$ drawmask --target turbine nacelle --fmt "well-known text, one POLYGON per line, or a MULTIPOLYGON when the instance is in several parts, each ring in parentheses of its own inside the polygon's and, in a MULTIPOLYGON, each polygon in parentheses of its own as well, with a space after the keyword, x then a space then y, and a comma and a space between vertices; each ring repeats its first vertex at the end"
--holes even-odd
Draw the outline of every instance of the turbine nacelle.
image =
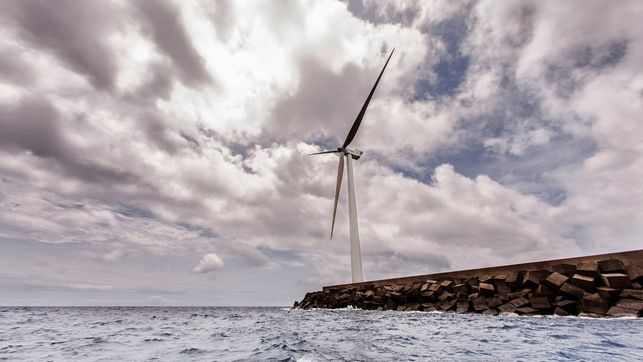
POLYGON ((358 160, 361 156, 363 153, 364 152, 358 149, 343 149, 341 152, 345 155, 351 155, 351 158, 355 160, 358 160))

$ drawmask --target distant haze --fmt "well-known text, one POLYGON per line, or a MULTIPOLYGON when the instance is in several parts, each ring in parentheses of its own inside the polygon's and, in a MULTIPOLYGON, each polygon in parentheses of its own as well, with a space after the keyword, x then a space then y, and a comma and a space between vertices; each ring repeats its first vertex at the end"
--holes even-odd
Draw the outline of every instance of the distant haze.
POLYGON ((7 0, 0 13, 0 305, 289 305, 309 290, 350 280, 346 188, 341 196, 334 238, 329 237, 337 158, 333 155, 307 157, 307 153, 340 145, 392 47, 396 49, 352 145, 366 153, 355 165, 357 197, 365 279, 372 279, 643 248, 643 7, 640 1, 540 1, 536 2, 466 1, 256 1, 53 1, 7 0))

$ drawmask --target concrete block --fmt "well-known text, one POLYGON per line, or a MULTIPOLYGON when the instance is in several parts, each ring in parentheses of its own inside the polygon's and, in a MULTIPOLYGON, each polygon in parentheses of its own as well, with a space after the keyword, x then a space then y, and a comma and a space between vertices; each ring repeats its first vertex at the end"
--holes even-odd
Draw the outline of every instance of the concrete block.
POLYGON ((516 308, 513 304, 509 303, 505 303, 497 308, 501 313, 514 313, 516 309, 516 308))
POLYGON ((423 303, 419 306, 421 306, 422 310, 426 312, 437 311, 437 308, 431 303, 423 303))
POLYGON ((495 298, 491 298, 488 302, 489 309, 490 308, 495 308, 503 304, 503 302, 500 298, 496 297, 495 298))
POLYGON ((618 299, 621 292, 621 291, 622 290, 608 287, 597 287, 596 290, 602 298, 611 301, 618 299))
POLYGON ((480 282, 479 285, 480 290, 480 294, 484 295, 485 296, 491 296, 495 294, 495 290, 493 284, 491 284, 480 282))
POLYGON ((491 283, 493 278, 493 276, 491 275, 485 275, 478 277, 479 282, 484 283, 491 283))
POLYGON ((607 259, 605 260, 598 261, 598 263, 599 269, 601 273, 624 273, 625 271, 625 267, 621 260, 615 259, 607 259))
POLYGON ((560 274, 572 275, 577 272, 576 271, 576 265, 563 263, 561 264, 557 264, 552 267, 553 271, 556 272, 560 274))
POLYGON ((517 272, 513 272, 515 273, 510 273, 508 274, 506 280, 505 278, 505 283, 509 286, 513 288, 515 288, 521 285, 522 281, 522 277, 521 273, 517 272))
POLYGON ((581 299, 584 293, 584 290, 568 282, 567 282, 563 284, 559 290, 561 294, 573 297, 575 299, 581 299))
POLYGON ((616 307, 635 310, 639 312, 643 311, 643 302, 642 300, 634 299, 621 299, 615 304, 615 308, 616 307))
POLYGON ((533 290, 526 288, 525 288, 516 292, 510 293, 507 295, 511 298, 509 299, 514 299, 527 296, 533 290))
POLYGON ((595 278, 592 276, 588 276, 580 274, 574 274, 570 280, 570 283, 582 289, 587 292, 590 292, 594 290, 594 282, 595 278))
POLYGON ((620 298, 627 298, 634 299, 643 300, 643 290, 628 289, 624 289, 620 294, 620 298))
POLYGON ((564 309, 566 311, 570 314, 577 314, 577 302, 569 300, 562 300, 553 304, 558 308, 564 309))
POLYGON ((517 308, 519 308, 527 305, 528 303, 529 305, 529 300, 523 297, 521 297, 517 299, 511 301, 510 304, 517 308))
POLYGON ((452 287, 453 289, 454 282, 450 280, 445 280, 440 283, 444 290, 450 291, 449 292, 453 291, 452 287))
POLYGON ((469 287, 468 285, 464 283, 459 283, 461 284, 455 284, 452 289, 453 289, 453 292, 457 294, 459 292, 461 292, 468 293, 469 287))
POLYGON ((552 299, 557 295, 556 290, 554 290, 542 284, 541 283, 534 291, 534 296, 542 297, 546 297, 552 299))
POLYGON ((628 276, 622 273, 609 273, 605 274, 601 274, 601 278, 606 286, 617 289, 626 289, 631 287, 631 283, 628 276))
POLYGON ((556 307, 555 311, 554 309, 554 314, 560 316, 567 316, 571 315, 570 313, 563 309, 559 307, 556 307))
POLYGON ((445 291, 440 295, 439 300, 442 301, 446 301, 454 298, 454 296, 453 294, 446 291, 445 291))
POLYGON ((456 300, 453 300, 449 301, 439 302, 438 305, 439 308, 444 311, 453 310, 456 304, 456 300))
POLYGON ((617 307, 618 306, 613 306, 607 311, 607 315, 611 317, 636 317, 640 316, 640 312, 636 311, 636 310, 617 307))
POLYGON ((540 283, 540 281, 550 274, 548 271, 544 270, 536 270, 532 271, 527 271, 524 276, 522 284, 526 287, 531 288, 536 288, 540 283))
POLYGON ((626 272, 630 279, 630 281, 641 284, 643 284, 643 266, 642 266, 631 264, 626 268, 626 272))
POLYGON ((592 262, 583 262, 579 263, 576 267, 576 274, 584 275, 585 276, 596 277, 598 274, 598 263, 594 261, 590 261, 592 262))
POLYGON ((472 306, 475 311, 480 312, 489 308, 488 305, 488 299, 484 297, 478 297, 471 302, 472 306))
POLYGON ((590 313, 605 315, 609 307, 608 303, 597 293, 585 293, 581 301, 581 308, 583 312, 590 313))
POLYGON ((429 290, 429 288, 431 284, 429 283, 423 283, 420 288, 420 292, 423 293, 429 290))
POLYGON ((546 297, 534 297, 529 299, 532 308, 541 309, 550 309, 551 305, 548 298, 546 297))
POLYGON ((494 316, 498 315, 498 311, 492 308, 488 309, 487 309, 482 312, 483 315, 494 316))
POLYGON ((506 274, 502 274, 498 275, 495 275, 493 278, 494 284, 496 281, 500 281, 504 282, 506 280, 507 276, 506 274))
POLYGON ((522 308, 518 308, 514 311, 517 312, 518 314, 525 315, 533 315, 538 314, 538 310, 535 309, 530 307, 520 307, 522 308))
POLYGON ((457 292, 455 296, 456 300, 459 301, 468 301, 469 299, 469 294, 468 294, 464 292, 457 292))
POLYGON ((457 302, 456 307, 456 313, 464 313, 468 312, 469 308, 469 303, 467 302, 457 302))
POLYGON ((465 282, 465 284, 469 285, 469 287, 473 287, 475 286, 477 287, 479 283, 479 280, 476 278, 468 278, 465 282))
POLYGON ((558 290, 564 283, 568 281, 569 278, 562 274, 557 272, 554 272, 541 281, 542 285, 545 285, 551 289, 556 290, 558 290))
POLYGON ((434 284, 433 284, 429 287, 429 291, 433 292, 438 295, 442 293, 443 289, 443 288, 440 284, 436 283, 434 284))
POLYGON ((503 281, 496 281, 494 280, 495 287, 498 294, 505 295, 511 293, 511 288, 503 281))

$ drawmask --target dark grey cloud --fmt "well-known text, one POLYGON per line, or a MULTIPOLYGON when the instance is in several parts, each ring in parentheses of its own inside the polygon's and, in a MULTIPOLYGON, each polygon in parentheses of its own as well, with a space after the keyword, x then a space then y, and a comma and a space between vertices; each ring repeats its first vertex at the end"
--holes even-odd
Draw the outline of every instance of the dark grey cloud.
POLYGON ((57 56, 72 70, 88 77, 91 83, 97 88, 103 90, 111 90, 114 86, 117 69, 112 51, 107 44, 107 37, 118 27, 119 19, 108 2, 98 1, 83 1, 79 2, 72 0, 46 1, 40 0, 19 0, 5 3, 5 21, 17 22, 19 34, 36 46, 46 49, 57 56))
POLYGON ((270 138, 282 141, 291 141, 305 134, 305 139, 334 138, 338 143, 343 140, 366 98, 371 87, 377 76, 378 69, 363 69, 352 63, 347 64, 339 74, 335 74, 326 66, 316 59, 312 58, 306 58, 299 63, 301 77, 297 91, 292 95, 287 95, 279 101, 275 107, 272 123, 265 126, 265 131, 270 138))
POLYGON ((90 155, 84 154, 83 150, 76 148, 66 134, 70 131, 66 129, 61 115, 49 102, 46 98, 39 96, 25 97, 9 107, 1 107, 0 112, 0 148, 18 153, 23 152, 28 152, 38 157, 55 161, 51 167, 68 176, 80 179, 88 182, 110 184, 135 181, 135 176, 126 170, 101 165, 90 155))
POLYGON ((148 65, 148 76, 140 87, 134 93, 130 95, 135 101, 140 101, 152 103, 159 98, 167 100, 170 96, 173 88, 175 75, 171 65, 163 62, 148 65))
POLYGON ((27 64, 25 59, 20 54, 8 53, 11 51, 7 49, 7 56, 0 56, 0 79, 22 86, 31 86, 36 80, 36 76, 34 73, 34 69, 27 64))
POLYGON ((212 82, 212 77, 206 67, 202 58, 194 47, 185 29, 180 17, 180 11, 165 0, 141 0, 136 2, 141 14, 149 26, 148 30, 155 43, 161 51, 171 58, 173 62, 180 72, 182 80, 187 84, 191 85, 195 85, 212 82))
POLYGON ((347 2, 348 10, 355 16, 359 18, 375 24, 385 23, 400 24, 404 26, 408 26, 412 24, 419 15, 420 7, 418 3, 409 3, 404 7, 397 7, 392 3, 387 3, 385 6, 381 7, 382 3, 372 2, 368 2, 365 4, 363 0, 348 0, 347 2))
POLYGON ((59 159, 68 159, 73 157, 73 151, 69 146, 57 111, 44 99, 40 97, 23 98, 19 103, 0 108, 0 148, 9 149, 17 151, 28 151, 39 157, 51 157, 59 159))
POLYGON ((599 71, 615 66, 624 59, 627 54, 629 43, 627 39, 617 38, 602 44, 580 44, 568 50, 563 58, 557 59, 552 59, 547 65, 545 76, 560 97, 567 98, 571 97, 575 92, 586 84, 591 78, 587 76, 586 72, 599 71))

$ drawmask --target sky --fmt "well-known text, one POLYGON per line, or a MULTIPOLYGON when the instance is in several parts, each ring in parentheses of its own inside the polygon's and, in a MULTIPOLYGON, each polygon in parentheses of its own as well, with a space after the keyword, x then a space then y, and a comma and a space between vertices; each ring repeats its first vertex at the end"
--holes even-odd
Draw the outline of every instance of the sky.
POLYGON ((643 248, 643 4, 639 1, 454 1, 199 1, 7 0, 0 11, 0 305, 287 305, 322 286, 351 281, 346 184, 342 191, 333 241, 329 238, 338 157, 306 154, 341 145, 390 51, 395 50, 352 145, 365 153, 354 165, 364 274, 368 280, 643 248))

